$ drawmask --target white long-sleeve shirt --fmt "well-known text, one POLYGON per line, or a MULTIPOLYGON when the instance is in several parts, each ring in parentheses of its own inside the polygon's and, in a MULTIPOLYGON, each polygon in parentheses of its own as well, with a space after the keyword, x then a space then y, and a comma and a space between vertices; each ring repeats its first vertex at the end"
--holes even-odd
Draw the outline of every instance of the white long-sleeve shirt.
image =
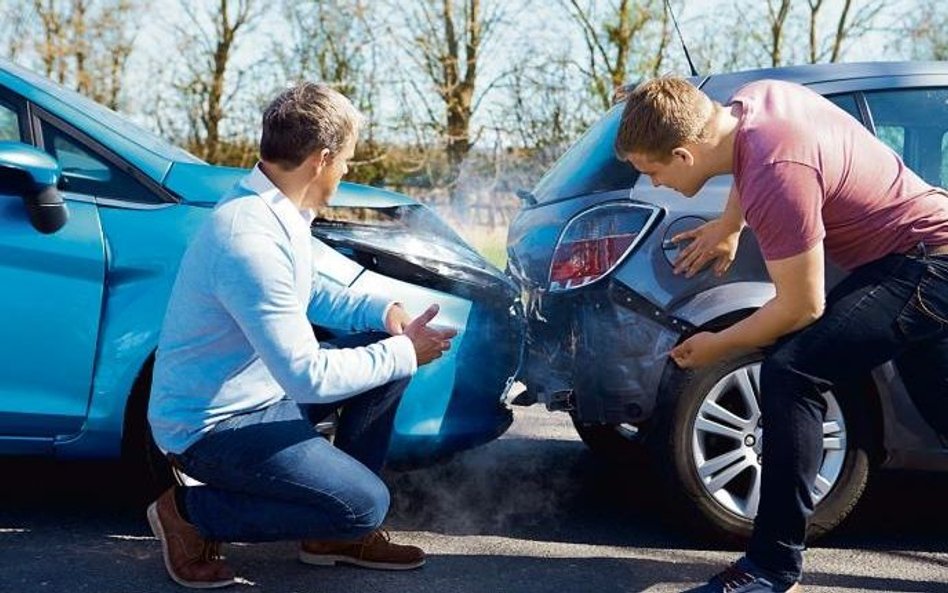
POLYGON ((313 255, 312 212, 300 210, 256 167, 213 211, 184 254, 172 292, 157 350, 148 416, 157 445, 167 452, 182 452, 216 424, 232 415, 264 408, 288 395, 302 403, 340 401, 391 381, 412 375, 417 367, 413 345, 406 336, 391 337, 365 347, 346 349, 320 348, 309 321, 356 330, 382 329, 389 302, 356 293, 319 275, 313 255))

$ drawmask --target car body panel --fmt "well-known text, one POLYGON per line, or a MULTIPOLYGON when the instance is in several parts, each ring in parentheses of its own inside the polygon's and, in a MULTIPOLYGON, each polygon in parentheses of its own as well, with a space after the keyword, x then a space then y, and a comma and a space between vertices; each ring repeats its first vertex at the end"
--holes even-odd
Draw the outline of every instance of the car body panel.
MULTIPOLYGON (((0 308, 4 313, 4 323, 0 324, 0 340, 17 358, 0 366, 0 437, 36 437, 44 439, 61 434, 75 434, 81 429, 89 399, 103 297, 105 260, 99 216, 96 206, 77 196, 65 195, 72 218, 62 230, 52 235, 40 235, 28 222, 20 199, 0 201, 0 308)), ((0 452, 5 449, 0 438, 0 452)), ((12 445, 19 449, 22 443, 12 445)))
MULTIPOLYGON (((249 172, 245 169, 219 166, 211 167, 200 163, 172 162, 169 166, 168 174, 163 181, 163 185, 183 201, 195 205, 213 205, 249 172)), ((382 189, 342 181, 331 201, 331 206, 381 208, 417 204, 406 196, 382 189)))

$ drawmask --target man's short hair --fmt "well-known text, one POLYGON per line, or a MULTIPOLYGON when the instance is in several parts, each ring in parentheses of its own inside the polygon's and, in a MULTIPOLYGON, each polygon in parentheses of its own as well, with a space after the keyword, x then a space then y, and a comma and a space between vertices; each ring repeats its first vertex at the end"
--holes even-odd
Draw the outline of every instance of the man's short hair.
POLYGON ((328 149, 331 156, 337 155, 353 135, 357 134, 363 116, 344 95, 324 84, 308 82, 301 82, 285 90, 270 103, 263 113, 260 152, 262 160, 275 163, 286 169, 298 167, 304 160, 315 152, 328 149))
POLYGON ((704 139, 713 110, 713 104, 707 96, 684 78, 671 76, 657 78, 641 83, 627 95, 615 144, 615 152, 621 160, 633 152, 646 154, 652 159, 667 162, 674 148, 704 139))

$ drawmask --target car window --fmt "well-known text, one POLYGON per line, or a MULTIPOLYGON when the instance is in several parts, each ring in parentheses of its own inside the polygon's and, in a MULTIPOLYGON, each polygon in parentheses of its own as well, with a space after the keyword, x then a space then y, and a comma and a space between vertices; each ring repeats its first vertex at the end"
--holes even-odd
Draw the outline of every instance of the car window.
POLYGON ((826 98, 845 111, 862 124, 862 118, 857 104, 854 95, 850 94, 843 94, 839 95, 828 95, 826 98))
POLYGON ((17 112, 13 106, 4 101, 0 100, 0 141, 21 141, 20 126, 19 117, 17 112))
POLYGON ((628 163, 620 161, 616 158, 613 147, 619 125, 622 108, 622 103, 613 108, 587 131, 553 166, 534 188, 533 193, 538 202, 542 202, 582 195, 622 189, 629 189, 634 185, 638 174, 628 163))
POLYGON ((879 138, 894 151, 900 155, 904 155, 905 130, 902 126, 884 125, 876 125, 876 133, 879 138))
POLYGON ((98 197, 132 202, 161 203, 161 199, 155 195, 131 175, 93 150, 86 144, 63 130, 44 120, 42 125, 43 133, 43 142, 45 150, 59 161, 62 169, 65 190, 98 197))
POLYGON ((906 165, 928 182, 934 185, 945 186, 948 181, 946 174, 946 149, 945 136, 948 131, 948 88, 917 88, 882 91, 865 92, 865 96, 878 137, 901 156, 906 165))

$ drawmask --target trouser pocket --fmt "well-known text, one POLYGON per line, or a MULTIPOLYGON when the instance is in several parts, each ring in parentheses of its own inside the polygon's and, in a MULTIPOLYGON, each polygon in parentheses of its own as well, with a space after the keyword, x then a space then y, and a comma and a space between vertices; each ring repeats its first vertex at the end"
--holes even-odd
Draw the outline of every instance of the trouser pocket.
POLYGON ((948 335, 948 262, 943 257, 929 262, 914 292, 896 320, 902 335, 910 342, 930 339, 948 335))

